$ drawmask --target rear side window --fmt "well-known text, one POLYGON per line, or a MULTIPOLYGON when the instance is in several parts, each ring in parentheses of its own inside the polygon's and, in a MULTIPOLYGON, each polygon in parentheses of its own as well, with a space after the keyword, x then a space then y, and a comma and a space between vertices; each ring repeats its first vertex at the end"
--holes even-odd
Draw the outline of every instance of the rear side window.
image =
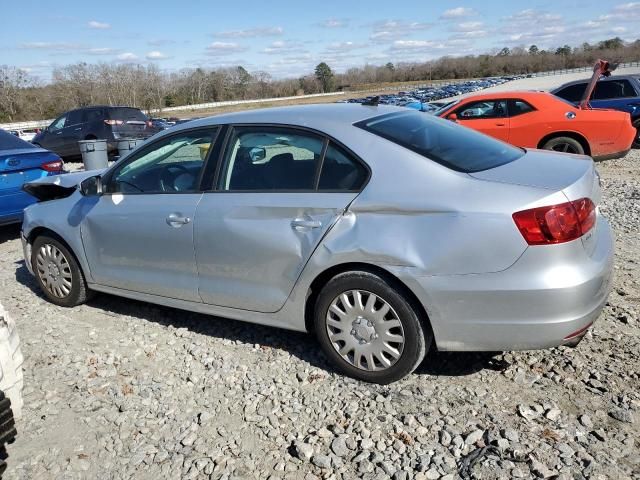
POLYGON ((147 118, 143 112, 137 109, 133 108, 109 108, 109 113, 110 119, 116 120, 129 121, 147 121, 147 118))
POLYGON ((340 147, 330 142, 325 155, 319 182, 318 190, 327 190, 356 191, 361 189, 368 176, 368 170, 357 160, 340 147))
POLYGON ((523 156, 525 151, 449 121, 434 117, 417 111, 386 114, 356 123, 356 126, 402 146, 453 170, 470 173, 490 169, 509 163, 523 156))
POLYGON ((593 99, 596 100, 612 99, 619 98, 632 97, 636 96, 632 86, 628 80, 624 79, 618 80, 611 80, 600 82, 596 84, 595 91, 593 95, 593 99))
POLYGON ((522 100, 509 100, 509 115, 512 117, 528 113, 535 110, 530 104, 522 100))
POLYGON ((103 111, 100 109, 88 109, 90 110, 85 110, 83 114, 83 122, 89 122, 98 121, 102 119, 103 119, 103 111))
POLYGON ((555 95, 571 102, 579 102, 582 98, 586 88, 586 83, 578 83, 580 84, 571 85, 562 89, 555 93, 555 95))

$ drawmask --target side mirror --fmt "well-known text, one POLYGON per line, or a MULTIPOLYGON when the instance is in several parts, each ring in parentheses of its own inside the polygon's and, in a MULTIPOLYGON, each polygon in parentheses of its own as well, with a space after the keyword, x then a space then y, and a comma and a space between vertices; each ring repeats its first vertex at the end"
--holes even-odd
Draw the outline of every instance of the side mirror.
POLYGON ((456 113, 450 113, 446 118, 451 121, 457 122, 458 118, 456 113))
POLYGON ((87 178, 80 183, 80 191, 83 196, 102 196, 102 185, 101 176, 97 175, 87 178))
POLYGON ((266 149, 261 147, 253 147, 249 152, 249 153, 252 163, 255 163, 264 160, 266 157, 266 149))

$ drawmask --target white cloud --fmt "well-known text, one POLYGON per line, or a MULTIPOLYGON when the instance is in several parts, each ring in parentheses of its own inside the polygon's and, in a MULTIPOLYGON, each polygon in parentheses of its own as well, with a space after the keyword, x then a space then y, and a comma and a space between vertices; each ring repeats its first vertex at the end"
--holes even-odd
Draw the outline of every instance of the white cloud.
POLYGON ((321 23, 320 25, 326 28, 343 28, 347 26, 348 26, 348 20, 342 19, 330 18, 321 23))
POLYGON ((296 42, 278 41, 274 41, 267 47, 260 52, 271 55, 282 54, 302 53, 306 53, 306 51, 303 47, 301 43, 296 42))
POLYGON ((258 27, 249 29, 229 31, 217 32, 213 34, 214 37, 225 38, 247 38, 258 37, 275 36, 279 36, 283 34, 283 28, 279 26, 273 27, 258 27))
POLYGON ((29 42, 20 44, 17 48, 24 49, 42 50, 63 51, 68 51, 79 50, 83 48, 80 44, 61 42, 37 42, 29 42))
POLYGON ((108 29, 112 27, 109 23, 105 23, 94 20, 92 20, 88 22, 88 23, 89 28, 96 29, 108 29))
POLYGON ((102 48, 90 48, 86 50, 86 54, 87 53, 91 55, 112 55, 117 53, 121 50, 117 49, 108 47, 104 47, 102 48))
POLYGON ((450 9, 446 10, 441 16, 441 18, 446 19, 455 19, 472 16, 476 14, 475 10, 471 8, 463 7, 457 7, 450 9))
POLYGON ((391 46, 391 50, 418 50, 430 48, 438 48, 438 43, 433 41, 421 40, 395 40, 391 46))
POLYGON ((232 54, 247 51, 248 47, 240 45, 236 43, 232 42, 219 42, 217 41, 212 43, 206 47, 207 53, 209 55, 216 56, 220 56, 232 54))
POLYGON ((472 21, 468 22, 465 22, 458 24, 451 29, 454 31, 459 32, 463 32, 476 31, 480 29, 484 26, 483 22, 477 21, 472 21))
POLYGON ((398 20, 387 20, 385 21, 377 22, 372 25, 372 33, 369 39, 377 43, 382 43, 407 36, 414 32, 426 30, 432 27, 432 24, 424 22, 409 22, 398 20))
POLYGON ((151 60, 161 60, 169 58, 167 55, 159 51, 151 51, 146 54, 146 59, 151 60))
POLYGON ((326 51, 339 52, 344 52, 353 50, 363 48, 367 46, 366 44, 351 42, 353 41, 346 41, 344 42, 338 42, 332 43, 326 46, 326 51))
POLYGON ((118 60, 125 62, 131 62, 136 61, 138 60, 138 56, 131 52, 124 52, 126 53, 119 54, 117 57, 118 60))

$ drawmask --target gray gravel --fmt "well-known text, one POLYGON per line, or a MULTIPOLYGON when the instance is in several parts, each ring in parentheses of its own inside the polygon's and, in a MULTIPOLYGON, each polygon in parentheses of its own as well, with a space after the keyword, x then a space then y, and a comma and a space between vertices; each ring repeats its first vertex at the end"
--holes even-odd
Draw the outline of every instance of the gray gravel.
POLYGON ((105 295, 72 310, 55 307, 42 298, 22 262, 17 228, 0 229, 0 299, 18 323, 25 360, 24 408, 17 442, 10 446, 7 479, 112 478, 179 478, 404 479, 454 479, 466 455, 484 452, 470 471, 479 478, 576 478, 610 479, 640 478, 640 337, 640 150, 623 159, 599 164, 604 190, 603 209, 615 227, 617 243, 615 288, 600 320, 577 349, 560 348, 548 351, 493 354, 431 354, 415 375, 390 386, 365 385, 333 373, 320 354, 318 344, 309 336, 165 308, 105 295))

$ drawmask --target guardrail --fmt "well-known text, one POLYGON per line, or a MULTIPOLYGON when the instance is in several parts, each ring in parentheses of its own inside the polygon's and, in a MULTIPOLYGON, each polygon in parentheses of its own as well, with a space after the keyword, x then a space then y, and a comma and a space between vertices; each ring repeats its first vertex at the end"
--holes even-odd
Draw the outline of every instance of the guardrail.
MULTIPOLYGON (((344 95, 345 92, 333 92, 329 93, 325 93, 301 95, 297 96, 279 97, 264 99, 236 100, 228 101, 213 102, 164 108, 160 109, 152 109, 148 112, 153 113, 190 110, 192 111, 227 106, 273 102, 278 102, 301 99, 329 96, 335 96, 344 95)), ((46 127, 52 123, 54 119, 30 121, 0 124, 0 128, 6 130, 20 130, 46 127)))

